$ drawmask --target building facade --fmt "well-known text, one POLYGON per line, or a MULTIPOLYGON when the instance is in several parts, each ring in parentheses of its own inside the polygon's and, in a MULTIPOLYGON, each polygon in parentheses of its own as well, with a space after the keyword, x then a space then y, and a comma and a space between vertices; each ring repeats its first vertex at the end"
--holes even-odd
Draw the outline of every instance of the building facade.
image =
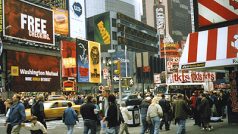
MULTIPOLYGON (((143 22, 147 24, 156 28, 158 28, 158 25, 161 25, 161 22, 157 22, 160 21, 161 17, 159 18, 157 13, 159 8, 159 11, 163 10, 164 16, 164 20, 163 20, 165 23, 163 27, 165 31, 165 35, 169 34, 175 42, 179 42, 183 40, 186 40, 187 35, 192 31, 191 12, 190 0, 153 0, 151 1, 143 0, 143 14, 142 18, 143 22)), ((159 16, 162 13, 160 12, 159 16)))
POLYGON ((119 12, 137 20, 139 20, 141 19, 140 14, 140 3, 138 1, 134 0, 100 0, 94 1, 96 0, 87 0, 85 1, 86 7, 86 17, 88 18, 96 15, 99 14, 109 11, 119 12))

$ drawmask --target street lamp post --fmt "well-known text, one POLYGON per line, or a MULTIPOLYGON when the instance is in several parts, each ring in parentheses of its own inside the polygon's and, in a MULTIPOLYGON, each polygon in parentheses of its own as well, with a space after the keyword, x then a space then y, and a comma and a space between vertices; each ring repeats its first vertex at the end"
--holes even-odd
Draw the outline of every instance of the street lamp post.
POLYGON ((169 34, 167 34, 164 39, 163 41, 164 45, 163 48, 164 46, 164 51, 165 65, 165 77, 166 87, 166 91, 167 93, 169 89, 168 82, 168 74, 167 63, 167 59, 166 46, 167 44, 172 43, 174 42, 172 38, 169 34))

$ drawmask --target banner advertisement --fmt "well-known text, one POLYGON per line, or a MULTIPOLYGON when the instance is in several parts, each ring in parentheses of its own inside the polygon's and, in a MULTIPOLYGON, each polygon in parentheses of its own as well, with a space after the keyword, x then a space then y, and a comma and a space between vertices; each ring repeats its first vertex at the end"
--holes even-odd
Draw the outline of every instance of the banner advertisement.
POLYGON ((56 8, 52 11, 54 11, 54 23, 55 33, 58 34, 66 35, 67 37, 69 30, 68 26, 69 28, 68 15, 68 11, 63 9, 56 8))
POLYGON ((76 78, 77 73, 76 64, 76 44, 75 42, 67 41, 61 41, 61 47, 62 63, 62 77, 72 77, 76 78))
POLYGON ((88 52, 88 41, 76 39, 78 40, 76 40, 77 44, 77 61, 78 67, 77 69, 78 77, 77 81, 80 82, 89 82, 89 69, 88 52))
POLYGON ((94 17, 94 39, 95 41, 101 43, 99 44, 109 45, 111 43, 111 39, 110 32, 111 32, 110 27, 110 16, 109 12, 107 12, 102 14, 101 14, 94 17))
POLYGON ((96 42, 89 41, 88 43, 89 53, 89 82, 94 83, 100 83, 101 81, 101 55, 100 44, 96 42))
POLYGON ((7 70, 11 71, 10 76, 11 74, 10 90, 16 92, 49 92, 56 91, 60 90, 60 60, 56 57, 43 55, 26 53, 25 52, 7 51, 7 70))
POLYGON ((2 4, 2 0, 0 2, 0 32, 2 32, 3 24, 3 13, 2 4))
POLYGON ((189 73, 173 73, 172 76, 172 83, 177 83, 192 82, 199 82, 212 81, 216 81, 216 73, 214 72, 191 72, 189 73))
POLYGON ((54 45, 55 44, 55 40, 53 22, 53 14, 52 10, 29 3, 24 1, 14 0, 3 0, 4 7, 3 10, 3 35, 7 37, 13 38, 21 40, 50 45, 54 45))
POLYGON ((165 59, 168 61, 166 61, 167 63, 167 72, 173 72, 178 71, 179 65, 179 57, 172 57, 174 58, 169 58, 165 59))
POLYGON ((163 58, 165 57, 165 54, 167 58, 174 57, 180 57, 179 52, 180 47, 179 44, 165 44, 161 43, 160 46, 160 57, 163 58))
POLYGON ((164 36, 165 34, 165 7, 163 5, 159 5, 158 8, 155 9, 156 17, 156 22, 157 34, 158 32, 160 36, 164 36))
POLYGON ((86 39, 86 24, 85 19, 86 21, 85 14, 85 5, 84 0, 70 0, 68 1, 69 9, 68 7, 69 11, 70 28, 70 37, 75 38, 79 38, 86 39))

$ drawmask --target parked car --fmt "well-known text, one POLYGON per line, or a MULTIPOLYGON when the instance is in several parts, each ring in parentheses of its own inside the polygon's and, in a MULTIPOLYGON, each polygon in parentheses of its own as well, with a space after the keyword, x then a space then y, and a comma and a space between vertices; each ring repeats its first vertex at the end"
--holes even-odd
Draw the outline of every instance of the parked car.
POLYGON ((122 97, 122 102, 125 102, 126 106, 131 106, 134 105, 132 106, 136 105, 140 105, 142 101, 142 99, 137 97, 137 95, 135 94, 129 94, 131 95, 126 95, 122 97))
MULTIPOLYGON (((63 115, 64 110, 67 108, 67 103, 70 102, 72 103, 72 107, 76 112, 78 115, 80 112, 80 105, 75 105, 75 103, 71 101, 65 100, 55 100, 53 101, 46 101, 43 103, 44 105, 45 118, 48 119, 52 119, 61 118, 63 115)), ((25 110, 26 114, 26 119, 29 120, 30 120, 31 116, 31 109, 27 109, 25 110)))

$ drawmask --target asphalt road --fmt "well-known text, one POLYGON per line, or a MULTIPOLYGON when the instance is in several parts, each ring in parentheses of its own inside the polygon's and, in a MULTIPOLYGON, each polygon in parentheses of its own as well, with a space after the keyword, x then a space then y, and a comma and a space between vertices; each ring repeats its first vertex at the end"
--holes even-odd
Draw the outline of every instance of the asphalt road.
MULTIPOLYGON (((206 133, 213 134, 236 134, 238 131, 238 124, 228 124, 226 119, 224 122, 212 123, 210 123, 214 126, 214 130, 210 132, 206 131, 202 131, 198 126, 195 126, 193 125, 194 121, 189 119, 188 119, 186 123, 187 134, 208 134, 206 133)), ((63 123, 62 120, 54 120, 50 121, 47 121, 48 130, 48 134, 66 134, 66 127, 63 123)), ((79 120, 79 123, 75 126, 74 130, 74 134, 83 134, 83 121, 81 117, 79 120)), ((2 116, 0 118, 0 134, 5 134, 6 132, 6 127, 4 126, 5 118, 6 117, 2 116)), ((176 132, 177 126, 173 124, 171 124, 171 129, 170 131, 166 131, 164 130, 160 131, 160 134, 175 134, 176 132)), ((129 127, 129 130, 130 134, 139 134, 140 132, 141 127, 139 126, 137 127, 129 127)), ((30 132, 24 129, 21 129, 21 134, 30 134, 30 132)))

